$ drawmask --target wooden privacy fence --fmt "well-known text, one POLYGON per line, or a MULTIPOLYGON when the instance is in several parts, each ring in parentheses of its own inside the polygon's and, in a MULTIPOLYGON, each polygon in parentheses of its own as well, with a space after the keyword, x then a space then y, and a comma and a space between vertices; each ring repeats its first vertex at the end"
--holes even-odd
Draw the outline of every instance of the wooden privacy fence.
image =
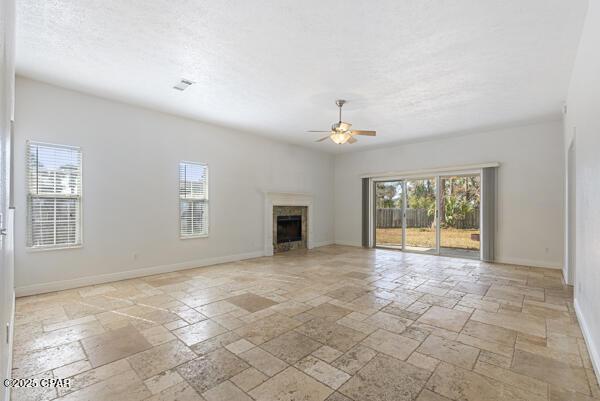
MULTIPOLYGON (((398 208, 384 208, 382 209, 377 209, 376 219, 377 223, 376 228, 402 228, 402 209, 398 208)), ((410 209, 406 209, 406 217, 407 227, 411 228, 416 227, 420 228, 427 227, 431 227, 435 216, 429 216, 427 210, 422 208, 414 209, 410 209)), ((479 220, 480 216, 479 209, 474 209, 473 211, 467 214, 464 220, 455 222, 454 228, 463 229, 468 229, 479 228, 479 220)))

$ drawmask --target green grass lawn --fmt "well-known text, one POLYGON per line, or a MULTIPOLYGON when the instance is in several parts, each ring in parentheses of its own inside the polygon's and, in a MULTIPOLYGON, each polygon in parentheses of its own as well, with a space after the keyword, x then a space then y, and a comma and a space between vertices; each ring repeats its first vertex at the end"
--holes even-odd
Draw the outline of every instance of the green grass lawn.
MULTIPOLYGON (((441 247, 455 248, 459 249, 480 250, 480 242, 471 240, 471 235, 480 231, 476 229, 467 229, 441 228, 441 247)), ((435 230, 431 228, 406 228, 406 245, 409 246, 433 248, 435 245, 435 230)), ((386 245, 397 245, 401 244, 402 232, 401 228, 376 229, 376 236, 377 244, 386 245)))

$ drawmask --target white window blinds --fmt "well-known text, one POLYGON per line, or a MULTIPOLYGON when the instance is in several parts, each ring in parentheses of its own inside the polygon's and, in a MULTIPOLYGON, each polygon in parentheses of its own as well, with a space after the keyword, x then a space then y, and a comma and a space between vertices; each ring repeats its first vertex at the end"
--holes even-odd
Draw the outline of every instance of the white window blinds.
POLYGON ((180 224, 180 236, 184 238, 204 236, 208 236, 208 167, 204 164, 188 162, 181 162, 179 170, 180 224))
POLYGON ((48 248, 77 246, 81 244, 81 189, 82 183, 81 164, 82 160, 80 148, 68 146, 28 142, 27 149, 28 207, 27 246, 37 248, 48 248))

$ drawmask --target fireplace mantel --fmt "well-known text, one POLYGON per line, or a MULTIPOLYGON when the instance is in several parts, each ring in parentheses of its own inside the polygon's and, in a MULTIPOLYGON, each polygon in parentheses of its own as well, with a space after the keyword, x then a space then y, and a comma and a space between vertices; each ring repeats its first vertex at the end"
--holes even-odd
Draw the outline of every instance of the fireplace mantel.
POLYGON ((303 206, 307 207, 308 218, 307 239, 307 249, 313 249, 313 198, 312 194, 305 193, 283 192, 272 192, 264 191, 265 200, 264 220, 264 256, 273 256, 273 206, 303 206))

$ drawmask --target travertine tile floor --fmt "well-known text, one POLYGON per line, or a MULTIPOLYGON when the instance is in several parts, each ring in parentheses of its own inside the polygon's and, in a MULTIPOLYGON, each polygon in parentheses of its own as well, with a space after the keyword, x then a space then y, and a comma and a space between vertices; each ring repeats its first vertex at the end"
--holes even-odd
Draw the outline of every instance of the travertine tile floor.
POLYGON ((14 400, 99 400, 205 401, 270 400, 334 401, 467 400, 600 400, 600 392, 573 309, 571 288, 562 285, 560 271, 483 263, 475 261, 387 251, 331 246, 314 250, 147 277, 18 299, 14 359, 14 377, 71 378, 70 389, 17 389, 13 393, 14 400))

